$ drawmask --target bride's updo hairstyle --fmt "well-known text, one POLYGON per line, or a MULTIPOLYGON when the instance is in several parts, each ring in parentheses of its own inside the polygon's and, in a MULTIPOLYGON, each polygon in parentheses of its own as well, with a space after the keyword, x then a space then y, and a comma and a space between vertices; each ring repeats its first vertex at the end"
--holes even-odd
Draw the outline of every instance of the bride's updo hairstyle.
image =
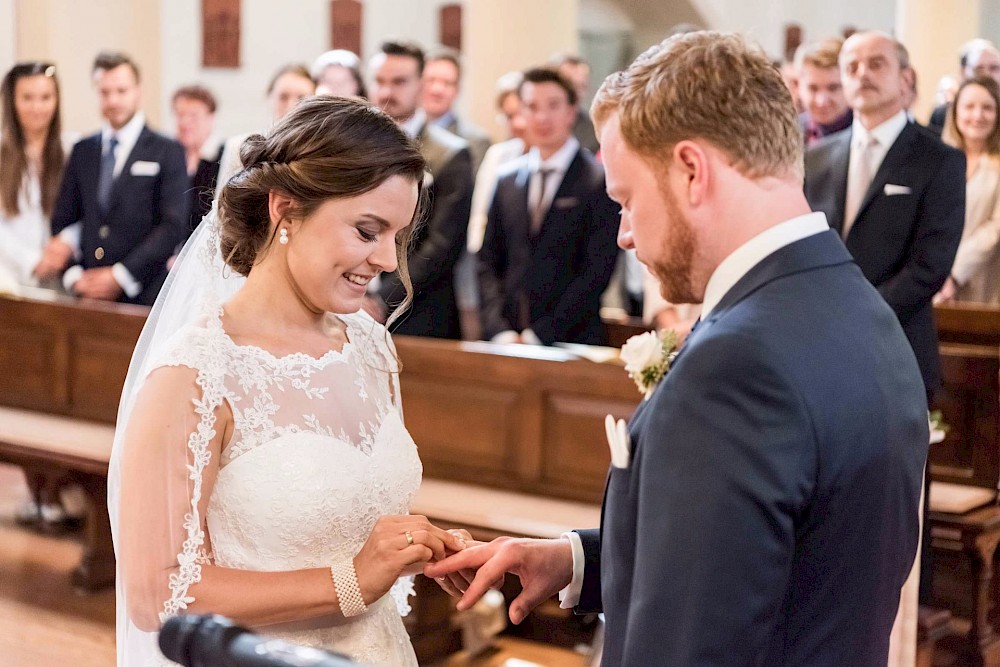
POLYGON ((300 220, 308 217, 327 200, 359 196, 376 188, 393 176, 402 176, 418 184, 418 202, 412 223, 397 236, 398 272, 407 295, 397 312, 404 311, 412 300, 412 287, 407 268, 407 253, 414 230, 425 208, 423 181, 425 162, 417 146, 387 114, 363 101, 339 97, 320 96, 304 100, 274 126, 267 136, 251 135, 241 146, 242 170, 229 179, 219 196, 218 211, 221 253, 229 267, 243 275, 248 275, 256 262, 274 244, 277 227, 272 228, 268 209, 269 193, 276 190, 292 198, 289 218, 300 220))

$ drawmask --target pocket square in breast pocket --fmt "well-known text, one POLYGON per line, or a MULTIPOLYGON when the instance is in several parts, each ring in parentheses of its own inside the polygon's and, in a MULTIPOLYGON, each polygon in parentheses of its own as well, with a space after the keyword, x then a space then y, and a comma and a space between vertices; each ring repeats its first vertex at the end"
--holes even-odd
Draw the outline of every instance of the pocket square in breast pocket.
POLYGON ((574 207, 578 204, 578 199, 575 197, 561 197, 556 199, 553 203, 553 209, 566 209, 574 207))
POLYGON ((910 194, 912 193, 912 189, 907 186, 891 184, 886 184, 883 191, 884 195, 888 196, 910 194))
POLYGON ((149 161, 136 161, 131 165, 130 174, 134 176, 156 176, 160 170, 160 163, 149 161))

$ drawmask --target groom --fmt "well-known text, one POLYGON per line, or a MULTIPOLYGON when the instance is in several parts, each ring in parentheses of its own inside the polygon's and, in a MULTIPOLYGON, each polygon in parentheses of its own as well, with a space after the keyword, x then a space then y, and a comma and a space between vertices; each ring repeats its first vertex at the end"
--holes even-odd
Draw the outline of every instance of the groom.
POLYGON ((791 98, 766 56, 735 35, 701 32, 673 37, 643 54, 627 70, 607 78, 591 110, 600 135, 609 194, 623 206, 618 245, 632 248, 660 281, 664 298, 673 303, 702 302, 702 319, 650 399, 639 406, 629 426, 631 449, 628 464, 610 469, 600 530, 579 530, 555 540, 500 540, 466 550, 424 570, 432 578, 467 567, 479 570, 458 606, 464 610, 508 571, 519 576, 524 590, 509 609, 514 623, 562 588, 563 606, 607 615, 603 665, 885 666, 900 589, 912 565, 918 538, 918 506, 928 439, 926 400, 917 363, 894 315, 860 271, 821 213, 811 213, 802 193, 801 136, 791 98))

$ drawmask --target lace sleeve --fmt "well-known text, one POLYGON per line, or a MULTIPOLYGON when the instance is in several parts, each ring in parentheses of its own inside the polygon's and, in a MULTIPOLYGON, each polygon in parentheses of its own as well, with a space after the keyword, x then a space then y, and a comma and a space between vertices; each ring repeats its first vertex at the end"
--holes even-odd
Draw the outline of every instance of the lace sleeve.
POLYGON ((122 461, 122 496, 119 514, 121 528, 120 539, 119 576, 125 579, 129 616, 140 629, 155 630, 163 620, 185 609, 194 600, 189 589, 200 581, 202 564, 210 561, 210 542, 205 531, 205 511, 217 473, 222 434, 216 425, 227 394, 218 371, 199 362, 199 339, 185 335, 183 345, 174 346, 148 376, 138 395, 126 429, 122 461))

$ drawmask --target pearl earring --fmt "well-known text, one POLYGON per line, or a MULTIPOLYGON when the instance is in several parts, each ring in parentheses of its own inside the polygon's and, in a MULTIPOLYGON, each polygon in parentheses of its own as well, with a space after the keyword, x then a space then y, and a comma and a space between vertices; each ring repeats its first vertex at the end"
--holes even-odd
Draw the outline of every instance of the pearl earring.
POLYGON ((289 241, 287 228, 281 228, 279 234, 279 238, 278 240, 281 245, 287 245, 289 241))

